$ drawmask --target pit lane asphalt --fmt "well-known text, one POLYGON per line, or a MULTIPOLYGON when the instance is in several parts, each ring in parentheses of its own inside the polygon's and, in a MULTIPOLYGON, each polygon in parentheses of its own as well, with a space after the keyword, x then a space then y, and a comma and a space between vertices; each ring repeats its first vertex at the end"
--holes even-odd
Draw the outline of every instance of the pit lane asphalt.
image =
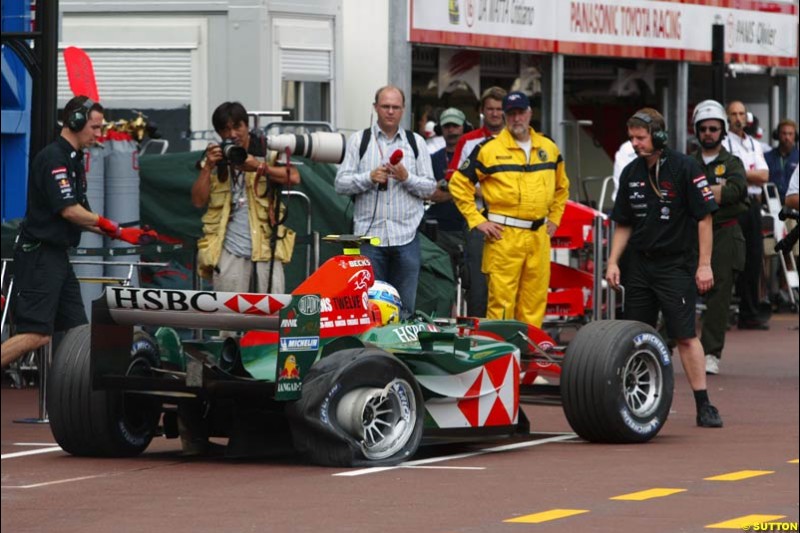
POLYGON ((537 434, 518 440, 426 448, 401 469, 345 470, 308 466, 293 455, 255 461, 181 457, 177 440, 157 439, 142 456, 130 459, 91 459, 71 457, 56 447, 47 425, 14 424, 15 419, 37 416, 37 391, 2 388, 2 531, 71 533, 166 531, 178 533, 202 531, 341 532, 361 531, 402 532, 452 532, 593 531, 700 532, 718 528, 742 530, 740 525, 724 522, 751 515, 750 522, 798 523, 799 390, 797 315, 773 315, 770 332, 730 330, 719 376, 709 376, 709 393, 725 420, 724 429, 695 428, 693 399, 677 359, 675 399, 668 422, 657 438, 644 445, 593 445, 574 438, 559 406, 523 405, 537 434), (638 501, 610 499, 651 489, 672 489, 644 494, 663 496, 638 501), (706 478, 743 471, 754 471, 739 481, 719 481, 706 478), (551 518, 540 523, 506 522, 513 519, 536 520, 551 518))

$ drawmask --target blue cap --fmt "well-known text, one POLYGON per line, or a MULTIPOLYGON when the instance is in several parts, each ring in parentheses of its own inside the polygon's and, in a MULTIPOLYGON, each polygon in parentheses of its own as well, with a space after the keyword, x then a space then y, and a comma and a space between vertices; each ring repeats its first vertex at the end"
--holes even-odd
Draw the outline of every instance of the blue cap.
POLYGON ((528 109, 530 105, 529 99, 525 93, 518 91, 513 91, 506 95, 503 101, 503 111, 507 112, 513 109, 528 109))

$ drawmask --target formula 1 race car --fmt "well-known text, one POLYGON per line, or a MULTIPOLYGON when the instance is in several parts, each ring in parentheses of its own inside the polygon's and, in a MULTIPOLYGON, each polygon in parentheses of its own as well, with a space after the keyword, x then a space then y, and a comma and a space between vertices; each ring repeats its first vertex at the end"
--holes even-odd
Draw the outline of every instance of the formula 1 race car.
POLYGON ((462 318, 451 322, 434 320, 422 314, 404 323, 387 323, 367 293, 375 281, 370 261, 357 250, 362 237, 338 236, 346 252, 330 259, 290 294, 253 294, 112 287, 93 304, 92 324, 71 330, 59 346, 48 387, 50 425, 57 443, 69 453, 81 456, 134 456, 144 451, 156 434, 181 439, 185 452, 207 451, 208 438, 227 438, 226 456, 255 456, 289 446, 317 464, 336 466, 392 465, 411 458, 422 443, 506 437, 529 433, 530 425, 520 405, 520 396, 539 373, 558 379, 565 414, 576 434, 592 442, 636 443, 651 440, 664 425, 671 406, 674 379, 668 347, 651 327, 634 321, 598 320, 581 327, 566 349, 538 328, 517 321, 462 318), (241 331, 245 334, 182 340, 174 328, 210 328, 241 331), (133 326, 159 326, 153 337, 133 326))

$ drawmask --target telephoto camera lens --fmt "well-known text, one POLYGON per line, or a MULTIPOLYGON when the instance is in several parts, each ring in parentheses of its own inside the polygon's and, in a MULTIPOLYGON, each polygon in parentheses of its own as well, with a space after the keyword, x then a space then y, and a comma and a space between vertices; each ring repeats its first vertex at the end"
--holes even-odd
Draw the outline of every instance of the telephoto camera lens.
POLYGON ((267 148, 281 152, 288 148, 291 155, 305 157, 316 162, 338 164, 343 160, 346 147, 346 140, 343 134, 328 132, 313 132, 309 134, 289 134, 269 135, 266 139, 267 148))
POLYGON ((236 166, 243 164, 246 160, 248 155, 246 149, 237 145, 233 139, 224 139, 220 144, 223 156, 222 164, 228 164, 236 166))

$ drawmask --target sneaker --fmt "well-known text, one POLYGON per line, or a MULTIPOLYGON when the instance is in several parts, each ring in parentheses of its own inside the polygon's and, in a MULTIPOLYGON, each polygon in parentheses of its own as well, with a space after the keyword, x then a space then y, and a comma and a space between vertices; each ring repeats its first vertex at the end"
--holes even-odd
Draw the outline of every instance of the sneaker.
POLYGON ((698 409, 696 421, 699 427, 719 428, 723 427, 723 423, 717 409, 712 404, 705 404, 698 409))
POLYGON ((706 374, 716 375, 719 374, 719 369, 720 357, 710 354, 705 355, 705 368, 706 374))
POLYGON ((758 330, 765 331, 770 329, 768 324, 760 320, 746 320, 738 322, 738 330, 758 330))

